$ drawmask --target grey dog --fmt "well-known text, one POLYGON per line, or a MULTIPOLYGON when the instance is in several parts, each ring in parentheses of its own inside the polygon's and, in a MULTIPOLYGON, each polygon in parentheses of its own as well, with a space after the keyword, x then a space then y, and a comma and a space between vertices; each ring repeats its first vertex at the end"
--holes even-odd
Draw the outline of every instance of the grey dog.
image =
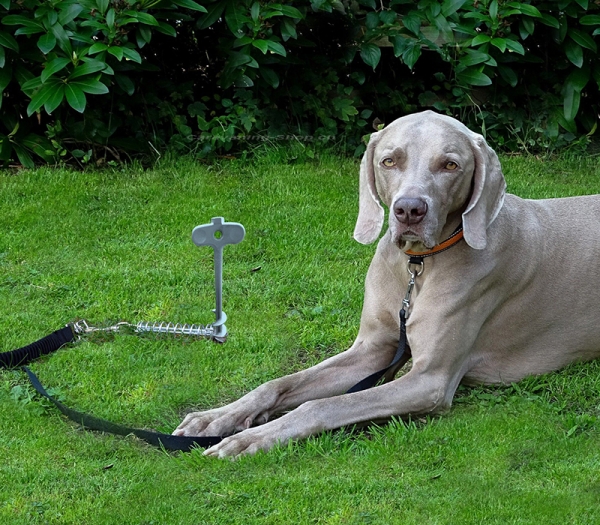
POLYGON ((452 118, 428 111, 400 118, 371 136, 360 170, 359 211, 354 237, 363 244, 373 243, 379 236, 385 220, 384 204, 389 213, 387 233, 381 238, 366 277, 364 302, 358 335, 351 348, 311 368, 265 383, 230 405, 188 415, 174 433, 178 435, 221 435, 237 432, 204 452, 208 455, 222 457, 249 454, 330 429, 397 416, 434 413, 450 408, 458 383, 511 383, 529 375, 550 372, 573 362, 593 359, 600 355, 600 196, 526 200, 505 192, 506 186, 498 157, 482 137, 452 118), (462 222, 464 239, 443 252, 428 257, 417 280, 406 329, 412 352, 412 368, 400 378, 361 392, 344 393, 364 377, 386 366, 393 357, 399 337, 399 313, 409 280, 406 253, 428 253, 450 236, 462 222), (284 412, 283 416, 269 422, 269 416, 284 412))

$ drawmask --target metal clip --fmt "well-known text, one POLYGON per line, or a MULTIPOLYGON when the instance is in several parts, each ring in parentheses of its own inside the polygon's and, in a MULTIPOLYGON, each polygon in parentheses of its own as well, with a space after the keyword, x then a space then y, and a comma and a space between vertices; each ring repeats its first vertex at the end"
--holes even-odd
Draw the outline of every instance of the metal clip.
POLYGON ((106 327, 95 327, 90 325, 83 319, 76 322, 72 325, 74 333, 77 334, 78 338, 81 339, 81 337, 87 334, 98 332, 112 332, 117 333, 122 327, 127 326, 133 326, 127 322, 119 322, 113 325, 106 327))
POLYGON ((410 300, 415 284, 415 278, 419 276, 423 273, 424 267, 423 260, 416 263, 409 260, 407 264, 407 270, 410 275, 410 277, 405 297, 402 302, 403 307, 405 314, 406 319, 408 319, 409 315, 410 300), (413 272, 413 266, 416 267, 413 272))

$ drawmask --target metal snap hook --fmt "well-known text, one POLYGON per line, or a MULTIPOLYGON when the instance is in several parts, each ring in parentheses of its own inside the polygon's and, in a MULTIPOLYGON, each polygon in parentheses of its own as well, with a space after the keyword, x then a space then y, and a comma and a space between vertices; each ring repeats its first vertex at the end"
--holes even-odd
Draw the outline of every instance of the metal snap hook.
POLYGON ((419 276, 423 273, 424 269, 424 261, 414 262, 409 259, 407 262, 407 270, 413 279, 414 278, 419 276), (416 271, 412 271, 412 266, 413 266, 417 267, 416 271))

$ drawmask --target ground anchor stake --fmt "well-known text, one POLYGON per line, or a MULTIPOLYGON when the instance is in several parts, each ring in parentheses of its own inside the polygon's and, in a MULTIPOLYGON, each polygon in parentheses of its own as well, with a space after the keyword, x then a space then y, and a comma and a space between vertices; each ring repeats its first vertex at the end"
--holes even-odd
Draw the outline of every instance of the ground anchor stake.
POLYGON ((214 262, 216 305, 214 310, 216 319, 212 326, 214 327, 214 337, 223 340, 227 337, 227 329, 225 324, 227 317, 222 307, 222 282, 223 260, 223 247, 230 244, 238 244, 244 239, 245 233, 245 229, 241 224, 232 222, 224 222, 224 217, 216 217, 211 219, 211 224, 200 225, 194 228, 192 234, 192 240, 198 246, 209 246, 213 247, 214 253, 214 262))

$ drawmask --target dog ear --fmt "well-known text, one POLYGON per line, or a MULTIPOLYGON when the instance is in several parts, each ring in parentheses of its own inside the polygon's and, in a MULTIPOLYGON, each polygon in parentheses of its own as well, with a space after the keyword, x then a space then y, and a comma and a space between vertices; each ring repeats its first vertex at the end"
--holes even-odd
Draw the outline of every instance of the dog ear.
POLYGON ((487 242, 487 230, 498 214, 503 204, 505 195, 506 185, 499 160, 493 149, 489 147, 483 136, 473 133, 473 150, 475 161, 475 166, 473 178, 473 189, 471 199, 463 215, 463 221, 464 237, 468 245, 475 249, 485 249, 487 242))
POLYGON ((369 244, 375 241, 381 232, 384 220, 384 210, 379 199, 375 182, 375 175, 373 162, 374 150, 379 140, 378 133, 373 133, 370 138, 366 151, 363 156, 360 167, 359 186, 359 211, 354 233, 354 239, 363 244, 369 244))

